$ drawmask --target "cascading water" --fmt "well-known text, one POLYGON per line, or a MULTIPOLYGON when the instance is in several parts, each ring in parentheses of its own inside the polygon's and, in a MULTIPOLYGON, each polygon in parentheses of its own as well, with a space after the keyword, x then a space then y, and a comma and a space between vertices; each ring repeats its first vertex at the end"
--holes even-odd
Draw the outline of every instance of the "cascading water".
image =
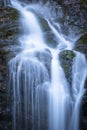
MULTIPOLYGON (((38 11, 35 7, 39 8, 39 5, 28 5, 30 6, 24 5, 22 6, 18 1, 12 0, 11 2, 13 7, 17 9, 20 12, 21 16, 21 20, 20 20, 23 27, 24 33, 20 38, 20 42, 23 49, 21 53, 19 54, 9 62, 9 84, 11 88, 13 91, 13 130, 48 130, 79 130, 79 116, 81 100, 84 93, 84 85, 87 74, 86 61, 85 56, 79 52, 74 51, 75 55, 76 55, 73 61, 72 70, 72 84, 71 89, 66 78, 64 72, 63 68, 61 67, 59 55, 62 50, 72 50, 74 45, 74 41, 68 40, 65 39, 64 35, 62 35, 61 29, 59 24, 52 21, 52 24, 47 17, 45 18, 43 14, 41 17, 46 20, 48 25, 50 29, 54 34, 58 41, 58 45, 57 45, 56 49, 50 48, 46 42, 45 44, 45 40, 40 25, 34 11, 38 11), (47 65, 50 64, 52 65, 47 65)), ((38 14, 41 12, 37 12, 38 14)))
POLYGON ((74 107, 72 112, 72 116, 70 124, 70 130, 77 130, 75 129, 79 130, 79 119, 80 121, 79 117, 80 113, 80 108, 82 97, 84 93, 85 90, 84 87, 85 80, 87 76, 87 66, 85 56, 79 52, 75 52, 76 54, 76 56, 74 60, 72 72, 72 89, 73 99, 73 103, 74 107))
POLYGON ((70 117, 69 117, 70 115, 71 99, 68 88, 69 88, 68 84, 65 77, 64 73, 59 61, 58 54, 58 50, 56 54, 54 50, 53 53, 52 66, 51 64, 52 68, 51 67, 52 74, 52 78, 50 92, 49 98, 50 96, 49 105, 49 130, 64 130, 68 129, 66 117, 67 117, 68 121, 70 117))

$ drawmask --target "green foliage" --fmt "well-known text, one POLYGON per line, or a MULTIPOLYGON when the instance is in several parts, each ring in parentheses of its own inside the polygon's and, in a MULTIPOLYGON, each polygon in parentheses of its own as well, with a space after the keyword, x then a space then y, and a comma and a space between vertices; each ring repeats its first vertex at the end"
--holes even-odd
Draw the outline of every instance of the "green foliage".
POLYGON ((87 44, 87 33, 85 33, 85 34, 80 37, 80 39, 75 43, 80 44, 87 44))
POLYGON ((80 0, 80 3, 84 4, 85 3, 86 5, 87 1, 87 0, 80 0))

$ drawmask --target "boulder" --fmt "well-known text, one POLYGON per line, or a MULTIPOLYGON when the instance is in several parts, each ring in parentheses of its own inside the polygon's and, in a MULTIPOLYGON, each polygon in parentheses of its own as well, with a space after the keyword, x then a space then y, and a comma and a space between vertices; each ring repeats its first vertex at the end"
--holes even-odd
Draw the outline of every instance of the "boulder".
POLYGON ((64 50, 66 51, 61 51, 59 55, 61 65, 64 70, 65 74, 66 77, 70 85, 71 85, 72 79, 72 67, 73 59, 75 56, 74 52, 69 50, 64 50))
POLYGON ((77 40, 75 44, 76 44, 76 45, 75 49, 80 52, 85 54, 87 59, 87 33, 86 33, 84 34, 77 40))

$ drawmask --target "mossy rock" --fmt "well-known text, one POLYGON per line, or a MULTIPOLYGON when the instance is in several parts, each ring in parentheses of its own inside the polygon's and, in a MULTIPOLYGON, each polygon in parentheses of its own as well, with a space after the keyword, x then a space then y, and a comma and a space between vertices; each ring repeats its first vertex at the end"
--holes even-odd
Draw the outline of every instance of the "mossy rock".
POLYGON ((8 54, 9 52, 3 49, 0 51, 1 56, 2 54, 3 56, 8 54))
POLYGON ((75 57, 75 55, 73 51, 69 50, 65 50, 60 52, 60 56, 62 59, 71 60, 75 57))
POLYGON ((11 19, 14 20, 18 20, 19 18, 19 14, 18 10, 17 10, 13 8, 9 8, 10 16, 11 19))
POLYGON ((15 39, 16 36, 17 38, 17 36, 20 32, 20 30, 19 23, 15 21, 14 22, 10 21, 10 23, 6 23, 2 26, 0 28, 1 33, 2 31, 1 38, 4 39, 15 39))
POLYGON ((70 85, 71 85, 72 78, 71 74, 72 72, 72 68, 73 58, 75 57, 75 53, 74 52, 69 50, 65 50, 65 51, 60 52, 59 56, 61 65, 65 73, 65 75, 70 85))
POLYGON ((50 31, 51 30, 47 22, 44 18, 39 15, 37 15, 41 26, 43 31, 50 31))
POLYGON ((85 34, 84 35, 80 37, 78 41, 76 41, 76 45, 75 50, 79 51, 80 52, 85 54, 87 58, 87 33, 85 34))
POLYGON ((80 37, 76 42, 76 44, 87 44, 87 33, 86 33, 80 37))
POLYGON ((4 60, 3 64, 4 62, 6 66, 10 60, 14 57, 21 51, 21 47, 17 45, 18 46, 14 45, 11 45, 9 46, 2 47, 1 51, 0 49, 0 56, 1 60, 4 60))
POLYGON ((0 18, 5 18, 6 20, 6 18, 10 20, 18 20, 19 16, 19 14, 18 10, 15 9, 11 7, 6 7, 1 9, 0 10, 0 18))
POLYGON ((80 0, 80 3, 83 4, 87 4, 87 0, 80 0))
POLYGON ((57 39, 52 31, 46 31, 48 32, 44 33, 44 36, 45 42, 48 46, 52 48, 56 48, 58 44, 58 39, 57 39))
POLYGON ((7 8, 0 9, 0 37, 3 39, 16 39, 14 38, 18 36, 16 35, 20 33, 19 19, 18 21, 19 17, 19 13, 16 9, 9 7, 5 7, 7 8))

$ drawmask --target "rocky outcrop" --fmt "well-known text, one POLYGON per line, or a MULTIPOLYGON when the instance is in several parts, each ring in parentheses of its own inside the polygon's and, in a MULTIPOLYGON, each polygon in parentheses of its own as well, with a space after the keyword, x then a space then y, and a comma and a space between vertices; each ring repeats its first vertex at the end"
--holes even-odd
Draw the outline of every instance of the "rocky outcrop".
POLYGON ((85 34, 84 34, 77 40, 75 44, 76 44, 75 49, 80 52, 85 54, 85 55, 87 59, 87 33, 85 34))
POLYGON ((7 83, 7 76, 8 72, 7 74, 6 58, 4 53, 3 55, 3 51, 2 53, 0 49, 0 118, 1 116, 0 121, 0 129, 3 130, 9 130, 9 128, 10 128, 12 123, 11 122, 11 117, 10 110, 8 106, 9 106, 7 99, 8 95, 7 90, 8 90, 7 86, 8 88, 7 83))
POLYGON ((62 51, 59 56, 60 58, 60 62, 64 70, 65 74, 66 77, 69 83, 69 85, 71 85, 72 79, 72 74, 71 76, 72 71, 72 67, 73 59, 75 56, 74 52, 69 50, 64 50, 66 51, 62 51))
POLYGON ((8 90, 9 92, 8 83, 8 63, 10 59, 16 55, 20 49, 17 48, 17 43, 18 45, 17 38, 18 36, 17 35, 19 31, 19 28, 17 19, 18 14, 16 10, 9 7, 0 8, 0 130, 11 130, 12 128, 12 118, 10 105, 9 98, 9 94, 8 90))

